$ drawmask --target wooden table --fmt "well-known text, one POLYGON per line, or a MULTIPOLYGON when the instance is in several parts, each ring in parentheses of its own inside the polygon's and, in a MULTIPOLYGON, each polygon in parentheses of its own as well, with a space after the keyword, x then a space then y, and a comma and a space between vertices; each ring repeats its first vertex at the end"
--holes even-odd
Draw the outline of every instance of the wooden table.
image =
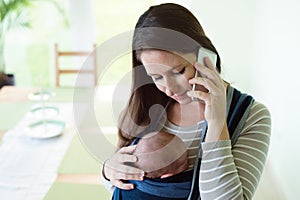
POLYGON ((15 102, 28 101, 28 95, 29 93, 38 91, 38 88, 26 87, 28 88, 22 87, 9 86, 5 86, 0 89, 0 102, 15 102))
MULTIPOLYGON (((45 199, 49 200, 60 199, 70 199, 74 200, 79 199, 96 199, 110 199, 110 195, 101 183, 100 179, 101 163, 99 163, 84 149, 76 134, 58 170, 57 180, 48 192, 45 199)), ((29 93, 38 91, 38 88, 24 88, 12 86, 5 86, 0 91, 0 110, 9 115, 0 117, 0 122, 3 121, 0 125, 0 142, 6 130, 14 127, 17 123, 28 110, 33 103, 28 100, 28 95, 29 93), (11 115, 9 113, 15 113, 11 115)), ((53 91, 57 94, 54 98, 49 100, 52 102, 70 102, 72 99, 73 90, 70 88, 54 88, 53 91)))

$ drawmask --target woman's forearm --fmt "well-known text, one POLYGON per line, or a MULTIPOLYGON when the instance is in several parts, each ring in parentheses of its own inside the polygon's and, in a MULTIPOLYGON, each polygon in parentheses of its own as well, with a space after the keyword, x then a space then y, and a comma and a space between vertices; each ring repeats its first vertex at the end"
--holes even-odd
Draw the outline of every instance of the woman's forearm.
POLYGON ((205 142, 216 142, 220 140, 230 140, 229 134, 226 122, 224 122, 223 126, 217 125, 216 126, 212 125, 208 125, 208 128, 205 139, 205 142), (217 127, 222 127, 222 131, 221 128, 214 128, 217 127))
POLYGON ((221 140, 214 142, 206 142, 202 143, 203 152, 199 180, 199 187, 202 200, 213 199, 252 199, 260 179, 264 166, 268 151, 270 139, 270 114, 265 106, 257 102, 255 102, 252 107, 249 116, 241 133, 233 147, 230 140, 221 140))

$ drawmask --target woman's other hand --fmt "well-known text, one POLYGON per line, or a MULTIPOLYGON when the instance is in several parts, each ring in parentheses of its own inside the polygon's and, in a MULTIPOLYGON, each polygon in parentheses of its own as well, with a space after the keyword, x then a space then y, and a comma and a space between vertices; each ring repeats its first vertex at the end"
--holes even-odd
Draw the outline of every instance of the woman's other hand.
POLYGON ((143 171, 137 168, 125 164, 126 162, 133 163, 137 161, 137 156, 131 154, 135 151, 136 145, 132 145, 134 146, 123 147, 119 150, 109 159, 104 163, 103 169, 103 173, 105 177, 105 178, 109 179, 112 184, 117 187, 121 189, 128 190, 134 189, 134 185, 130 183, 125 183, 121 180, 143 180, 144 175, 143 171))

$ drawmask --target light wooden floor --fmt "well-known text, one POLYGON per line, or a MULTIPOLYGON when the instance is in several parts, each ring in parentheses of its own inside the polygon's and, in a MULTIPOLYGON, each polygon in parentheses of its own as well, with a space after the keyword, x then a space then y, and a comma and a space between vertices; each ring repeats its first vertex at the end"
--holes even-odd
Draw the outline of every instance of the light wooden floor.
POLYGON ((101 184, 100 179, 99 180, 100 175, 98 174, 59 174, 56 180, 57 182, 66 183, 86 184, 93 185, 97 185, 101 184))

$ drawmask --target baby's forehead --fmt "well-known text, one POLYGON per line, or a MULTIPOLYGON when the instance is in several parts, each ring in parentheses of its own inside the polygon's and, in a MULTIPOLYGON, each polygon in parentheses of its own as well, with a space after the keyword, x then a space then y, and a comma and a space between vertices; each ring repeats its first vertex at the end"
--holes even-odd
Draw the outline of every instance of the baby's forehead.
POLYGON ((161 132, 152 132, 146 135, 141 138, 140 139, 139 143, 142 144, 140 143, 144 143, 146 144, 154 142, 159 144, 163 144, 168 143, 176 137, 174 134, 172 134, 165 132, 159 131, 161 132))
POLYGON ((164 131, 155 131, 157 132, 152 132, 148 134, 141 138, 143 139, 154 140, 158 140, 163 138, 164 139, 169 140, 167 139, 171 140, 174 136, 175 138, 175 135, 164 131))
POLYGON ((139 152, 146 152, 158 150, 169 144, 174 145, 184 145, 183 141, 178 137, 176 135, 162 131, 158 132, 152 132, 142 137, 137 144, 137 148, 136 151, 139 152))
POLYGON ((138 141, 136 150, 135 150, 134 154, 138 157, 138 161, 135 163, 138 167, 142 167, 144 169, 148 172, 157 170, 170 165, 172 163, 181 157, 185 155, 185 159, 187 159, 187 150, 185 145, 183 141, 178 137, 176 135, 164 132, 158 132, 147 137, 143 137, 138 141))

